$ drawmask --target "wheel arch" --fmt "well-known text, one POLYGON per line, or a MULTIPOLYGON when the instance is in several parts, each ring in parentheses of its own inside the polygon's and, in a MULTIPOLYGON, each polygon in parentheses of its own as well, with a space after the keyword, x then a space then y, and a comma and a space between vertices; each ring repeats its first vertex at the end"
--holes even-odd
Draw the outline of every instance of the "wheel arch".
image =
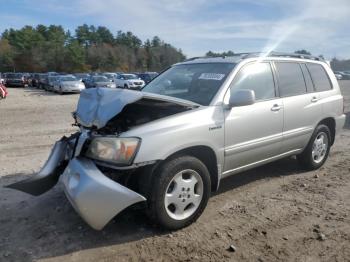
POLYGON ((318 126, 322 124, 327 126, 330 130, 331 134, 331 145, 333 145, 335 140, 336 124, 335 119, 332 117, 327 117, 320 121, 317 125, 318 126))
POLYGON ((195 157, 199 159, 208 169, 210 175, 211 183, 211 190, 212 192, 216 191, 219 185, 219 175, 217 157, 214 150, 211 147, 202 145, 197 145, 199 146, 193 146, 185 148, 175 152, 170 155, 165 159, 162 161, 166 161, 180 156, 187 155, 195 157))

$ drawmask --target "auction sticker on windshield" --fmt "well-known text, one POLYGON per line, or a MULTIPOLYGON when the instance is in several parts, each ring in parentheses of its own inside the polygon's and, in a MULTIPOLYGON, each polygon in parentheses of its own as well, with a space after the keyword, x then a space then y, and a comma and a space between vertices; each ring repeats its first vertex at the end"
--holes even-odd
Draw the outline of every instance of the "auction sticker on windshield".
POLYGON ((198 79, 209 80, 214 80, 221 81, 225 76, 225 74, 211 73, 202 73, 199 77, 198 79))

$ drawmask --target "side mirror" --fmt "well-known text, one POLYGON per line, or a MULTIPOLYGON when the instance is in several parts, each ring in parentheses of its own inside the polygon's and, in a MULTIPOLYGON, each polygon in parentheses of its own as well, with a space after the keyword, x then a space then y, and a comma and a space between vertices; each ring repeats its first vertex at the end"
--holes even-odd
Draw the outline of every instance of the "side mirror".
POLYGON ((255 92, 252 90, 244 89, 239 90, 231 91, 229 102, 229 106, 230 108, 234 107, 245 106, 250 105, 255 103, 255 92))

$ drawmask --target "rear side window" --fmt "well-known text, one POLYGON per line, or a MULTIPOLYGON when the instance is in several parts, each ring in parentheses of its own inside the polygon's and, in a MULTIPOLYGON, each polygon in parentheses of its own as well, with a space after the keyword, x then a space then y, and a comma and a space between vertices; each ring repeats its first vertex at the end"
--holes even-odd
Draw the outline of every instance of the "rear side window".
POLYGON ((332 86, 327 74, 324 68, 319 64, 314 64, 308 63, 307 66, 310 72, 316 91, 324 91, 331 90, 332 88, 332 86))
POLYGON ((269 63, 261 62, 263 63, 252 63, 245 66, 240 70, 231 84, 230 88, 235 90, 242 89, 246 89, 255 91, 255 96, 256 100, 266 100, 271 99, 275 97, 275 89, 272 71, 269 63))
POLYGON ((283 97, 299 95, 307 93, 306 92, 306 87, 303 74, 302 73, 300 65, 298 63, 286 62, 275 62, 278 78, 280 96, 283 97))

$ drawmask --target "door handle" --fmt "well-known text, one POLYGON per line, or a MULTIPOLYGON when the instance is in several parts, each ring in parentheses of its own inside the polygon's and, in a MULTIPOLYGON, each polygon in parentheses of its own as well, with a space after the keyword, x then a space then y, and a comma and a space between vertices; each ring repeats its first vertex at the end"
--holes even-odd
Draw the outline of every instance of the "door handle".
POLYGON ((314 103, 318 101, 318 98, 316 97, 312 97, 311 102, 312 102, 314 103))
POLYGON ((276 104, 272 106, 274 107, 271 108, 271 111, 277 111, 281 110, 282 107, 280 105, 276 104))

